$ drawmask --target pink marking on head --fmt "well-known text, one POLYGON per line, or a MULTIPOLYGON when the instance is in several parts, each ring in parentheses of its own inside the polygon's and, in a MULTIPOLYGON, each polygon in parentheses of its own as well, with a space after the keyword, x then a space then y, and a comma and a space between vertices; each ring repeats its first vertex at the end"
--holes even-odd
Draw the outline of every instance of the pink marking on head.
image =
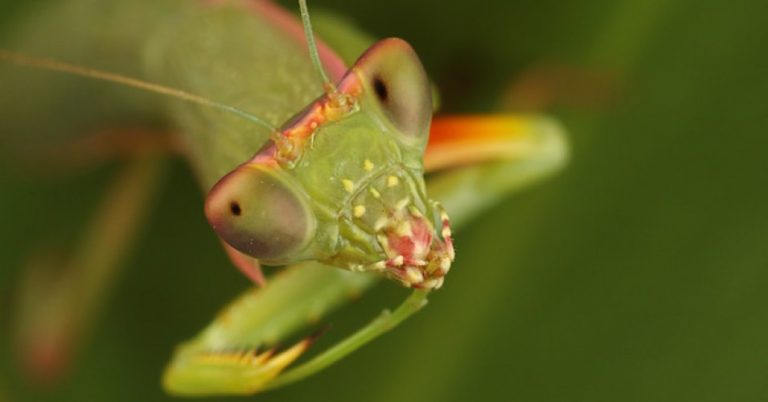
POLYGON ((251 159, 250 163, 265 165, 273 167, 278 167, 277 154, 277 148, 274 142, 270 141, 268 146, 263 148, 251 159))
POLYGON ((317 128, 328 122, 338 121, 353 110, 360 94, 361 88, 354 74, 348 74, 342 81, 338 91, 331 92, 319 99, 297 120, 283 130, 280 138, 274 138, 276 149, 275 158, 285 160, 293 160, 300 155, 307 141, 315 132, 317 128))

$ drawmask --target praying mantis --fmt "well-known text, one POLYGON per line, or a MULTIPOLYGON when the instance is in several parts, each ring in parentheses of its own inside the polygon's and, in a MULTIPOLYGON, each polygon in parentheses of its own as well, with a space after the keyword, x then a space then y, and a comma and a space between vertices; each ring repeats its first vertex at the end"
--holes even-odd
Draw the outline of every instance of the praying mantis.
MULTIPOLYGON (((165 390, 175 395, 247 395, 287 385, 320 371, 395 326, 423 307, 429 294, 442 286, 455 258, 452 231, 505 195, 560 169, 566 157, 563 129, 550 117, 534 115, 450 116, 433 119, 433 88, 415 51, 402 39, 388 38, 374 43, 334 19, 327 41, 315 41, 305 1, 300 1, 302 21, 268 1, 120 1, 66 0, 50 7, 17 35, 13 47, 25 53, 0 51, 0 61, 83 76, 73 87, 43 87, 44 96, 55 99, 73 90, 94 91, 94 98, 117 106, 82 108, 54 124, 81 128, 84 122, 115 120, 116 107, 128 118, 137 117, 146 127, 100 131, 102 152, 128 154, 129 166, 109 193, 104 212, 97 215, 90 240, 78 248, 69 280, 60 282, 56 312, 45 311, 31 290, 22 339, 32 357, 52 354, 81 334, 58 334, 63 318, 84 317, 109 282, 105 279, 130 241, 130 226, 144 213, 158 174, 158 154, 174 150, 185 155, 206 195, 204 213, 234 265, 259 285, 239 296, 194 338, 178 346, 162 377, 165 390), (343 304, 352 295, 359 295, 383 277, 414 290, 394 312, 385 311, 366 326, 304 362, 298 360, 312 344, 313 335, 280 350, 274 346, 343 304), (51 49, 39 32, 68 15, 83 14, 94 19, 84 28, 60 30, 72 47, 51 49), (104 81, 165 95, 149 102, 127 89, 121 89, 104 81), (286 267, 265 280, 259 264, 286 267), (117 205, 124 219, 106 218, 117 205), (106 233, 125 233, 100 242, 106 233)), ((0 81, 7 88, 29 94, 35 90, 12 80, 10 73, 0 81)), ((321 23, 317 35, 325 37, 321 23)))

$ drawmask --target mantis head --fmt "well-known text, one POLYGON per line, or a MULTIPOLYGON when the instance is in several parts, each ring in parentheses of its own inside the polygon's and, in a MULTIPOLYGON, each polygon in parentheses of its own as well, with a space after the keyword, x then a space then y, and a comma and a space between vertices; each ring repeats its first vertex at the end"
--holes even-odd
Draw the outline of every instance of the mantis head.
POLYGON ((269 264, 283 265, 305 260, 315 260, 354 271, 380 271, 410 287, 438 288, 454 257, 448 218, 437 203, 428 199, 425 190, 422 159, 428 136, 432 109, 430 85, 422 65, 412 48, 401 39, 385 39, 374 45, 361 56, 336 87, 327 86, 326 93, 285 124, 266 146, 251 159, 222 178, 211 190, 206 200, 206 217, 221 238, 236 249, 269 264))

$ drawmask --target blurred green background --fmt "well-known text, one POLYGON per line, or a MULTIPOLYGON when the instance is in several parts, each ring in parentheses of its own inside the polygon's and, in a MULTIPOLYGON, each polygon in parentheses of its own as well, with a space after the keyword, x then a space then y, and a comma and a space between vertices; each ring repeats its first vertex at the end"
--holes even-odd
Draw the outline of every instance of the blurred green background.
MULTIPOLYGON (((444 109, 455 113, 543 106, 510 102, 507 89, 521 78, 542 71, 570 71, 543 108, 561 118, 571 134, 572 160, 563 173, 507 200, 455 235, 459 257, 444 289, 432 296, 429 307, 394 331, 331 368, 299 384, 253 398, 266 401, 598 401, 768 401, 768 179, 768 23, 768 2, 756 0, 712 1, 679 0, 595 1, 586 2, 485 0, 462 2, 395 0, 384 2, 312 0, 310 6, 328 8, 349 17, 376 36, 403 36, 414 45, 443 94, 444 109)), ((74 236, 96 201, 109 172, 84 173, 74 178, 21 177, 4 168, 0 182, 0 400, 141 401, 170 400, 159 387, 160 373, 175 344, 197 332, 224 303, 248 285, 228 264, 202 214, 202 196, 182 162, 177 162, 140 242, 70 377, 55 391, 43 392, 23 382, 8 341, 8 305, 19 266, 43 239, 74 236)), ((356 327, 405 292, 390 284, 381 286, 332 319, 335 335, 356 327)), ((1 1, 2 24, 22 2, 1 1)))

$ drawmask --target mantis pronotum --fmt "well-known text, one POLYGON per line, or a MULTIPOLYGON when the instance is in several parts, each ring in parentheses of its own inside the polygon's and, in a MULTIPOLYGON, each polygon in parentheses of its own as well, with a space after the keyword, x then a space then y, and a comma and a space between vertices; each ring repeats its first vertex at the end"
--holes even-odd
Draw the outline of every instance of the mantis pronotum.
MULTIPOLYGON (((91 77, 168 95, 167 105, 136 105, 122 92, 103 94, 126 106, 125 116, 150 116, 173 128, 175 145, 189 160, 207 196, 204 211, 234 264, 261 286, 239 297, 196 337, 178 348, 163 377, 168 392, 187 395, 248 394, 288 384, 324 368, 402 321, 424 305, 428 294, 442 285, 454 259, 451 219, 455 228, 502 195, 555 170, 563 162, 565 149, 559 125, 542 116, 459 116, 432 120, 432 89, 414 49, 401 39, 384 39, 358 55, 322 42, 315 46, 305 3, 301 1, 304 29, 289 13, 266 1, 231 1, 209 2, 158 1, 108 2, 69 0, 49 9, 44 20, 87 9, 91 15, 111 15, 115 20, 99 20, 95 25, 120 31, 121 46, 102 46, 111 36, 71 30, 77 52, 57 51, 50 55, 65 61, 93 46, 101 60, 135 63, 131 77, 3 51, 0 60, 91 77), (350 294, 359 294, 383 276, 415 290, 396 311, 383 313, 368 325, 306 362, 294 364, 311 343, 311 336, 279 352, 272 346, 343 303, 350 294), (259 264, 288 266, 264 282, 259 264), (152 17, 130 19, 138 10, 152 17)), ((46 51, 31 28, 19 35, 19 48, 36 55, 46 51)), ((110 257, 93 264, 85 251, 82 278, 116 264, 110 257)), ((139 186, 152 181, 152 168, 130 177, 139 186)), ((151 142, 151 135, 130 130, 115 135, 151 142)), ((34 339, 36 328, 51 328, 32 319, 28 333, 34 339)), ((79 115, 77 119, 100 119, 97 110, 79 115)), ((149 164, 144 152, 135 152, 138 166, 149 164)), ((143 202, 127 194, 126 204, 143 202)), ((103 282, 90 280, 88 287, 101 287, 103 282)))

